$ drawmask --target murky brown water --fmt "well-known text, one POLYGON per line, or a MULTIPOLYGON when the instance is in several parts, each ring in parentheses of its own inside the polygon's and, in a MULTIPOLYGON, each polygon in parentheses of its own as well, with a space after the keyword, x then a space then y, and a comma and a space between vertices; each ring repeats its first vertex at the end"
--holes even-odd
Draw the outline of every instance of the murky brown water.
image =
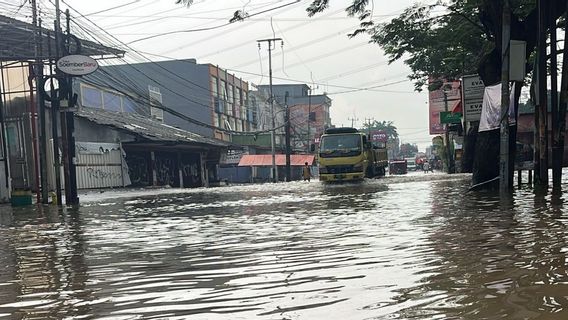
POLYGON ((325 185, 316 182, 232 187, 174 193, 170 191, 127 199, 116 199, 113 193, 87 197, 80 209, 46 207, 41 210, 0 207, 0 319, 401 319, 568 319, 567 216, 563 213, 566 201, 561 198, 535 196, 527 189, 515 192, 514 199, 506 204, 487 194, 466 193, 467 177, 415 174, 359 184, 325 185))

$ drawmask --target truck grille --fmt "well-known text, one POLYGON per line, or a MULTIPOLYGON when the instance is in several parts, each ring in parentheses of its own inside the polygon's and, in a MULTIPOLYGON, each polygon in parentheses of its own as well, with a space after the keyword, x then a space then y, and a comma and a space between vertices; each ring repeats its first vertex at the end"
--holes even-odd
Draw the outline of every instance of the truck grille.
POLYGON ((327 172, 331 174, 351 173, 354 172, 353 167, 353 165, 338 165, 334 166, 326 166, 327 172))

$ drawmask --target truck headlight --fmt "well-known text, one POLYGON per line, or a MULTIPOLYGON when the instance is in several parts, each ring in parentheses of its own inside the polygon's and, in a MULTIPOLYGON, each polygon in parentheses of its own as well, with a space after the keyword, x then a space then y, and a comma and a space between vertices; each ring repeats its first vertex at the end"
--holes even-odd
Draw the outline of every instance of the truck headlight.
POLYGON ((322 174, 327 174, 328 172, 327 168, 324 166, 320 166, 319 169, 319 173, 322 174))
POLYGON ((362 172, 363 170, 363 162, 359 162, 361 163, 358 163, 353 166, 353 170, 356 172, 362 172))

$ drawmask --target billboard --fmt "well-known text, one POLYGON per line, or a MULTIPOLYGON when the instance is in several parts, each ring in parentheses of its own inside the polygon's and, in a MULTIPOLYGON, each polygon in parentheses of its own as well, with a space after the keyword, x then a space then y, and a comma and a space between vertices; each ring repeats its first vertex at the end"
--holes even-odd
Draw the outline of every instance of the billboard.
MULTIPOLYGON (((462 112, 461 93, 461 82, 458 80, 443 80, 443 83, 440 89, 429 91, 429 122, 430 134, 433 135, 444 133, 444 126, 441 122, 440 113, 445 111, 456 112, 462 112), (447 111, 446 108, 446 102, 447 104, 447 111)), ((430 79, 429 83, 431 84, 437 80, 430 79)))
POLYGON ((385 142, 388 140, 388 136, 386 132, 382 130, 372 130, 370 133, 372 143, 373 142, 385 142))

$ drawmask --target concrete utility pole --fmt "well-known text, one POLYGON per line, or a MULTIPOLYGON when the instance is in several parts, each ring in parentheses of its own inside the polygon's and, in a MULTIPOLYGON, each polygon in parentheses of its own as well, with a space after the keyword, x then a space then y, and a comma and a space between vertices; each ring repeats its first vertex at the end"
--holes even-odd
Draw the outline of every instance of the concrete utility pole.
POLYGON ((371 131, 371 127, 374 121, 374 118, 365 118, 365 123, 367 124, 368 128, 368 135, 370 139, 371 131))
POLYGON ((547 190, 548 186, 548 152, 547 129, 547 85, 546 42, 547 38, 546 23, 546 0, 538 0, 538 12, 539 16, 538 23, 538 33, 537 54, 538 58, 537 71, 537 81, 538 87, 537 92, 538 96, 537 107, 535 111, 535 127, 537 131, 535 142, 535 161, 534 165, 535 173, 535 187, 547 190))
MULTIPOLYGON (((446 155, 447 162, 447 174, 451 174, 453 170, 453 167, 451 149, 449 134, 449 126, 446 122, 444 133, 445 131, 446 149, 447 157, 446 155)), ((448 112, 448 100, 447 93, 445 88, 443 88, 444 100, 444 108, 445 112, 448 112)))
POLYGON ((510 9, 508 0, 503 0, 503 7, 502 40, 502 59, 501 82, 502 88, 501 92, 500 133, 500 160, 499 164, 500 172, 500 194, 503 195, 507 194, 510 190, 509 181, 509 99, 509 61, 510 39, 510 9))
MULTIPOLYGON (((67 105, 67 109, 62 115, 62 119, 66 124, 66 135, 62 138, 67 141, 67 151, 66 155, 68 167, 68 177, 69 183, 66 187, 66 190, 70 190, 66 193, 66 204, 79 204, 75 159, 76 155, 75 148, 75 143, 74 128, 75 130, 73 108, 74 108, 73 79, 71 75, 65 76, 68 88, 67 105)), ((71 54, 70 31, 70 18, 69 9, 67 9, 65 13, 66 17, 66 30, 67 34, 64 51, 66 55, 71 54)))
POLYGON ((353 128, 355 127, 355 123, 360 120, 354 116, 354 118, 349 118, 348 116, 348 120, 351 121, 351 127, 353 128))
POLYGON ((290 142, 291 144, 290 133, 291 129, 290 116, 290 110, 288 104, 288 98, 289 94, 286 90, 285 97, 285 134, 286 156, 286 166, 285 171, 286 177, 286 181, 289 182, 291 181, 291 147, 290 142))
MULTIPOLYGON (((560 125, 559 116, 558 89, 558 74, 557 70, 558 66, 557 51, 557 21, 552 16, 549 18, 550 38, 550 60, 551 102, 552 151, 552 172, 553 190, 557 191, 561 191, 562 171, 562 156, 564 149, 564 145, 560 143, 560 135, 558 134, 560 125)), ((550 2, 550 11, 553 7, 553 2, 550 2)))
POLYGON ((273 182, 277 182, 278 180, 276 164, 275 155, 275 128, 274 105, 274 98, 272 88, 272 65, 271 58, 272 46, 274 42, 283 40, 280 38, 273 38, 269 39, 256 40, 258 44, 259 42, 259 47, 261 42, 268 42, 269 62, 269 94, 270 96, 269 101, 270 105, 272 122, 271 139, 272 164, 272 168, 271 173, 273 182))
POLYGON ((33 76, 35 80, 35 92, 36 99, 32 119, 32 125, 35 126, 36 121, 35 117, 39 112, 39 128, 34 135, 33 139, 35 141, 39 138, 39 149, 34 145, 34 152, 39 152, 39 159, 34 159, 36 166, 39 162, 39 173, 36 172, 36 179, 37 181, 39 175, 40 182, 36 181, 38 199, 38 203, 48 204, 48 199, 47 176, 46 170, 47 166, 47 148, 45 114, 45 107, 44 98, 41 94, 40 86, 43 73, 43 64, 40 58, 41 46, 41 21, 37 16, 37 4, 35 0, 31 0, 32 10, 32 23, 34 27, 34 59, 33 76), (37 133, 39 131, 39 136, 37 133))
POLYGON ((310 146, 311 142, 310 135, 310 125, 311 117, 310 119, 311 113, 311 87, 309 87, 308 92, 308 107, 307 126, 307 144, 306 153, 309 154, 310 152, 310 146))

